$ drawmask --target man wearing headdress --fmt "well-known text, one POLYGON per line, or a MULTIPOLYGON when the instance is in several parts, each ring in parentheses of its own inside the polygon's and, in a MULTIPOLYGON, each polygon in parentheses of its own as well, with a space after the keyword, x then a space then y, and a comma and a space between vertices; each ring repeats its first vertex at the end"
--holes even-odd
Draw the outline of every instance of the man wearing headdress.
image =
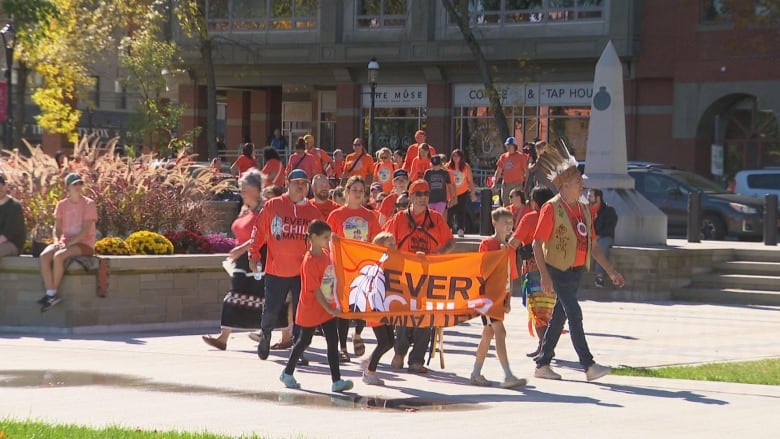
POLYGON ((580 201, 584 187, 584 182, 573 157, 571 157, 563 144, 549 145, 547 150, 540 156, 536 166, 546 170, 547 179, 551 181, 559 193, 542 206, 534 236, 533 250, 540 275, 541 290, 545 293, 556 293, 557 297, 550 322, 542 342, 541 352, 533 359, 537 365, 534 376, 538 378, 558 380, 562 377, 549 367, 565 322, 568 318, 571 339, 588 381, 603 377, 612 370, 608 367, 595 363, 586 340, 582 322, 582 312, 576 295, 582 273, 589 268, 591 256, 604 267, 612 282, 620 288, 624 285, 623 276, 617 272, 598 245, 593 245, 594 230, 588 205, 580 201))

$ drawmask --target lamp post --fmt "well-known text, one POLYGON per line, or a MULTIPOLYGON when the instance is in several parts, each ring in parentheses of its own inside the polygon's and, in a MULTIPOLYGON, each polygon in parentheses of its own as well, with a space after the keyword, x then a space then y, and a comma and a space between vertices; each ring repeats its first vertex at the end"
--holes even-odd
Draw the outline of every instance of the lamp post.
POLYGON ((367 67, 368 71, 368 77, 371 93, 369 119, 369 129, 368 150, 369 154, 373 153, 375 146, 374 141, 375 119, 375 94, 380 67, 375 57, 372 57, 369 62, 367 67))
POLYGON ((6 149, 12 149, 12 132, 13 128, 12 105, 12 75, 13 55, 15 47, 15 30, 12 23, 7 23, 0 32, 2 38, 5 50, 6 62, 6 69, 5 73, 6 79, 6 116, 4 134, 4 145, 6 149))

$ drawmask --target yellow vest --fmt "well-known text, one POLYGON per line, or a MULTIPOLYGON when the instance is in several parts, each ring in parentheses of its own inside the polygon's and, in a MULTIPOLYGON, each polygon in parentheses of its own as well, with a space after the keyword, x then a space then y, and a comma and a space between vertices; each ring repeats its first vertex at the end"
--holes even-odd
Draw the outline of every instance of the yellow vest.
MULTIPOLYGON (((559 193, 547 202, 553 206, 554 218, 553 232, 549 240, 542 242, 542 248, 546 264, 562 271, 570 269, 574 264, 576 259, 577 245, 577 237, 563 203, 559 193)), ((590 269, 592 239, 591 233, 592 223, 590 212, 587 206, 580 204, 578 208, 581 208, 585 218, 585 223, 588 231, 587 242, 586 269, 590 269)))

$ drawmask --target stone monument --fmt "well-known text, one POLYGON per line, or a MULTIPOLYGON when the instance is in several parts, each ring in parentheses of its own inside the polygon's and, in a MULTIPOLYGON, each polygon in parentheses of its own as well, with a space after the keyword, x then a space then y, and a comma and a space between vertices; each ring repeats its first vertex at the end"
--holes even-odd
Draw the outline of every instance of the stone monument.
POLYGON ((613 45, 610 41, 602 53, 596 66, 590 119, 588 133, 585 172, 585 187, 601 189, 604 194, 604 200, 615 209, 619 217, 615 239, 615 245, 630 246, 635 245, 666 245, 667 219, 665 214, 635 190, 634 180, 627 172, 627 155, 622 64, 613 45))

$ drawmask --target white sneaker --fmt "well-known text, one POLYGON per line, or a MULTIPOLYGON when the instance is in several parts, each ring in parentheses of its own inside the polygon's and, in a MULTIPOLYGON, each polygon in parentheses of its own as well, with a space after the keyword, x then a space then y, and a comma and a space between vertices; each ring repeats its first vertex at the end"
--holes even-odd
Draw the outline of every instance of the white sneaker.
POLYGON ((383 386, 384 386, 384 381, 378 377, 377 376, 376 374, 364 374, 362 378, 362 382, 368 385, 383 386))
POLYGON ((611 367, 600 365, 594 362, 586 371, 586 375, 587 381, 593 381, 607 375, 611 372, 611 367))
POLYGON ((535 369, 534 373, 534 377, 536 378, 554 380, 561 380, 562 376, 553 371, 549 365, 545 365, 535 369))
POLYGON ((368 370, 370 359, 366 358, 367 359, 363 359, 360 363, 360 368, 363 372, 364 371, 368 370))
POLYGON ((503 381, 500 386, 505 389, 509 389, 519 387, 525 386, 527 384, 527 380, 523 378, 519 378, 512 376, 510 376, 503 381))

